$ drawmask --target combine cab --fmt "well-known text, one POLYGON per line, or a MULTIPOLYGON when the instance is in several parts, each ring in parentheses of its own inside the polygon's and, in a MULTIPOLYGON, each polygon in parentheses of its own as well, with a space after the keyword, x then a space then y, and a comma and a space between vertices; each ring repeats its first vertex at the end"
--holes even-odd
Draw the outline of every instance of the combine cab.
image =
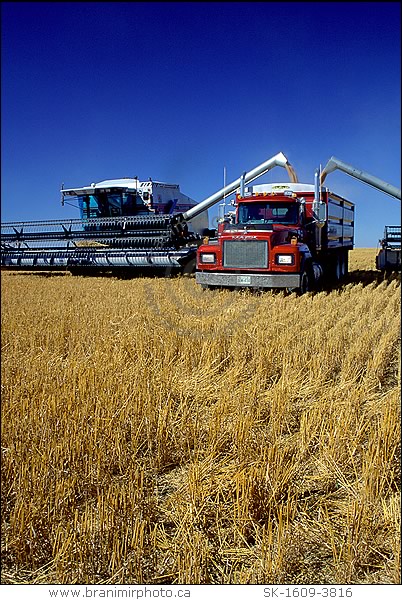
POLYGON ((1 264, 2 268, 32 270, 66 269, 72 272, 89 273, 116 270, 160 268, 178 270, 186 269, 195 259, 196 250, 203 236, 208 230, 208 216, 206 212, 180 227, 172 227, 176 213, 182 213, 195 206, 196 202, 180 192, 178 185, 149 181, 144 182, 128 179, 108 180, 82 188, 62 189, 62 204, 76 202, 75 206, 79 209, 81 218, 61 221, 46 221, 7 223, 1 226, 1 264))
POLYGON ((376 268, 382 271, 388 272, 401 270, 401 226, 385 226, 384 237, 381 241, 380 239, 381 248, 376 257, 376 268))

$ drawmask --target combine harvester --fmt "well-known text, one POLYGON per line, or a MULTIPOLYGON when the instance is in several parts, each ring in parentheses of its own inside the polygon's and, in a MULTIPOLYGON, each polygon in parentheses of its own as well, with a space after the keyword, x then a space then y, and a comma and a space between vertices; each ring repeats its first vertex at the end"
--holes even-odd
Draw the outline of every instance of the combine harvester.
POLYGON ((384 237, 380 241, 381 248, 376 257, 376 268, 384 272, 401 271, 401 226, 386 226, 384 232, 384 237))
MULTIPOLYGON (((62 205, 67 201, 77 201, 81 219, 5 223, 1 225, 1 266, 6 269, 35 270, 68 270, 75 274, 100 274, 105 272, 124 273, 133 273, 144 270, 158 273, 190 271, 195 269, 196 252, 204 236, 210 234, 207 209, 224 198, 238 187, 240 179, 226 186, 199 204, 181 192, 178 185, 126 178, 106 181, 80 188, 62 189, 62 205)), ((285 167, 291 175, 292 169, 284 155, 280 153, 249 172, 245 178, 249 183, 277 165, 285 167)))
POLYGON ((193 271, 197 263, 196 281, 204 287, 225 286, 268 288, 282 287, 304 291, 313 287, 325 276, 336 282, 348 271, 348 251, 353 248, 354 222, 354 204, 322 187, 326 174, 338 169, 400 200, 401 190, 332 157, 322 172, 316 171, 314 185, 299 183, 293 168, 283 153, 279 153, 199 203, 181 193, 178 185, 132 179, 107 180, 81 188, 62 189, 62 202, 77 200, 81 218, 68 220, 7 223, 1 225, 1 266, 6 269, 39 270, 67 270, 74 274, 135 273, 141 271, 161 273, 193 271), (218 225, 217 237, 208 228, 208 209, 237 191, 235 209, 223 216, 218 225), (277 166, 286 169, 290 183, 265 184, 249 187, 245 186, 277 166), (250 213, 259 212, 256 218, 250 213))
POLYGON ((194 258, 196 241, 208 230, 208 214, 203 214, 193 220, 188 228, 172 228, 172 221, 175 213, 182 212, 195 205, 193 200, 181 193, 178 185, 150 181, 142 182, 135 178, 124 178, 93 183, 85 187, 61 190, 62 204, 76 202, 80 213, 80 219, 7 223, 1 225, 1 266, 10 269, 39 270, 67 269, 74 273, 86 274, 112 270, 119 271, 143 267, 162 268, 183 268, 194 258))

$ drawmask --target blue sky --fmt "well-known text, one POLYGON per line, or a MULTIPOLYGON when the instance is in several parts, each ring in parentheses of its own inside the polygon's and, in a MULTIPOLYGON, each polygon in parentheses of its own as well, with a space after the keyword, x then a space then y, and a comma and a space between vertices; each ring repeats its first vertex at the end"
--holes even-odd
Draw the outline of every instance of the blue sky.
MULTIPOLYGON (((135 176, 180 184, 181 191, 199 202, 222 187, 224 166, 228 183, 282 150, 293 165, 301 182, 313 183, 315 169, 333 155, 400 188, 401 140, 400 2, 272 2, 177 2, 83 2, 2 2, 2 221, 78 218, 78 210, 60 204, 60 186, 76 187, 105 179, 135 176)), ((326 178, 326 186, 356 203, 356 247, 376 247, 385 226, 400 223, 401 202, 337 171, 326 178)), ((255 182, 288 181, 285 170, 277 168, 255 182)))

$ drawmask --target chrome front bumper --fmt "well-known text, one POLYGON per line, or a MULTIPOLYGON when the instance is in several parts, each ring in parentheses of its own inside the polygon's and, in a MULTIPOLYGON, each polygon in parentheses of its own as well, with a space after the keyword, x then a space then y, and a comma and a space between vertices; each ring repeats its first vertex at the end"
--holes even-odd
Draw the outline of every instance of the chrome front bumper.
POLYGON ((269 274, 245 274, 223 273, 200 271, 196 271, 196 281, 198 284, 210 286, 235 287, 268 288, 296 288, 300 287, 300 274, 285 274, 281 273, 269 274))

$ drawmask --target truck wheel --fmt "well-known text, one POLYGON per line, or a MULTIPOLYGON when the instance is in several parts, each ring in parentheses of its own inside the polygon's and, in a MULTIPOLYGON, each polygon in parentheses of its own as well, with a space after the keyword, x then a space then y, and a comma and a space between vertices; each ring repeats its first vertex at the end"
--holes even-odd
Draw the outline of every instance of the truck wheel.
POLYGON ((349 272, 349 257, 348 252, 349 251, 345 250, 343 256, 343 271, 344 277, 348 277, 347 276, 349 272))
POLYGON ((181 274, 184 276, 189 276, 194 274, 196 270, 196 258, 194 257, 185 264, 181 269, 181 274))
POLYGON ((345 270, 345 265, 343 255, 340 254, 332 258, 328 265, 328 271, 327 275, 328 279, 328 283, 332 284, 336 284, 340 282, 344 276, 345 270))
POLYGON ((336 282, 339 282, 342 278, 342 260, 341 256, 337 256, 335 260, 334 271, 334 278, 336 282))
POLYGON ((340 270, 340 280, 342 281, 345 277, 347 273, 347 258, 345 255, 345 253, 343 253, 339 256, 340 270))
POLYGON ((299 291, 300 295, 304 294, 308 292, 312 291, 312 283, 311 276, 308 270, 306 269, 302 272, 299 291))
POLYGON ((313 281, 312 276, 308 269, 304 269, 301 275, 300 284, 299 288, 287 288, 288 293, 295 293, 301 295, 306 293, 312 291, 313 287, 312 282, 313 281))

